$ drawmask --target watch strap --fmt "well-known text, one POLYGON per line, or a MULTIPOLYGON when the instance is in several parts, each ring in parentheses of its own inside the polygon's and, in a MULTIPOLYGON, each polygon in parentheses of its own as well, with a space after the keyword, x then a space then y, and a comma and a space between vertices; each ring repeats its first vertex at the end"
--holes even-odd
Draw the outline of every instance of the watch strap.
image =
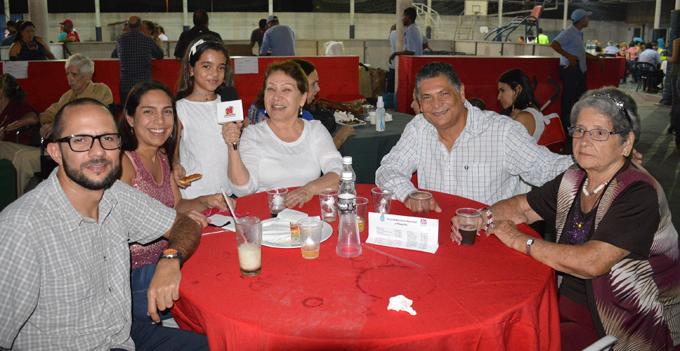
POLYGON ((535 238, 531 238, 527 240, 526 245, 526 255, 530 257, 531 257, 531 248, 534 243, 536 239, 535 238))
POLYGON ((183 258, 182 253, 178 250, 171 249, 167 249, 163 251, 159 257, 158 262, 162 259, 166 258, 171 259, 177 259, 179 260, 180 268, 181 269, 183 265, 183 258), (174 255, 165 252, 169 250, 175 251, 174 255))
POLYGON ((494 222, 493 219, 493 215, 489 208, 488 207, 480 210, 480 212, 484 212, 486 214, 487 220, 485 224, 485 229, 484 227, 485 232, 494 222))

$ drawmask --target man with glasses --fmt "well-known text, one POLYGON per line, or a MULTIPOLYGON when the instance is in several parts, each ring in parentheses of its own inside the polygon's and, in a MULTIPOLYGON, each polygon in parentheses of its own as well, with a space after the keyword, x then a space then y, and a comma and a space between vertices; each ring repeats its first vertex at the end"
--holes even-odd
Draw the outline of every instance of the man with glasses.
POLYGON ((183 262, 193 254, 199 243, 201 233, 198 225, 192 220, 116 179, 120 166, 121 137, 112 116, 105 106, 93 99, 80 99, 67 104, 56 114, 53 131, 56 142, 48 144, 47 150, 59 166, 45 182, 7 207, 0 216, 0 349, 42 350, 47 349, 208 349, 205 336, 182 330, 161 327, 153 324, 133 321, 131 313, 129 242, 149 243, 161 236, 168 238, 168 248, 159 259, 155 274, 149 288, 149 317, 154 321, 160 321, 158 311, 170 308, 179 297, 180 269, 183 262))

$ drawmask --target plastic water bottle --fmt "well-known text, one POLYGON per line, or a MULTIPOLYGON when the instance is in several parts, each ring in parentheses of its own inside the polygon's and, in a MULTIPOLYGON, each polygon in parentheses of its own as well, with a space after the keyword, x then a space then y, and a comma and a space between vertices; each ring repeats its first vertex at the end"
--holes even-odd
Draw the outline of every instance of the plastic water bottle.
POLYGON ((362 250, 360 241, 358 224, 356 212, 356 196, 355 183, 352 179, 352 173, 348 171, 343 171, 341 178, 338 199, 339 224, 338 229, 338 243, 336 249, 336 253, 342 257, 355 257, 361 254, 362 250))
POLYGON ((380 132, 385 131, 385 115, 384 102, 382 96, 379 96, 378 99, 376 106, 377 106, 376 113, 376 131, 380 132))
POLYGON ((341 173, 347 171, 352 173, 352 181, 356 183, 356 174, 352 166, 352 156, 344 156, 343 159, 343 167, 341 173))

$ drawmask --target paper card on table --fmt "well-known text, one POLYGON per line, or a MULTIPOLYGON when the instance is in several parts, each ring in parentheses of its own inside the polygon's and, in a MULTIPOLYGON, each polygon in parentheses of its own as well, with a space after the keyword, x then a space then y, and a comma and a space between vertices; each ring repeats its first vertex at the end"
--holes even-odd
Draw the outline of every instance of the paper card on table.
POLYGON ((28 61, 11 61, 9 62, 3 62, 3 73, 11 74, 13 76, 17 79, 28 79, 28 61))
POLYGON ((244 117, 242 104, 242 100, 232 100, 234 101, 229 101, 217 103, 217 120, 219 124, 223 124, 229 122, 238 122, 242 121, 244 117))
POLYGON ((234 58, 234 66, 235 74, 259 74, 258 63, 258 57, 240 57, 238 58, 234 58))
POLYGON ((369 212, 369 233, 366 243, 413 250, 435 253, 438 248, 438 220, 436 219, 384 214, 369 212))

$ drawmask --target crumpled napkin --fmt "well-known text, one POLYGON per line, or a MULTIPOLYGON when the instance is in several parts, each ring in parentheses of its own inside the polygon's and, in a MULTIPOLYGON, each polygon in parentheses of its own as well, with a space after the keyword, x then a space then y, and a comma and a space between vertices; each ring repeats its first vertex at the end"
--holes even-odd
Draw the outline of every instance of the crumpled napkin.
POLYGON ((393 120, 393 118, 391 114, 389 113, 385 113, 385 118, 384 116, 385 122, 389 122, 393 120))
POLYGON ((415 310, 411 306, 413 301, 409 299, 402 295, 398 295, 390 298, 389 304, 387 308, 389 310, 401 311, 405 311, 413 315, 417 314, 415 310))
POLYGON ((299 220, 304 219, 309 217, 306 213, 299 211, 287 208, 286 208, 277 215, 277 218, 291 222, 296 222, 299 220))
POLYGON ((286 220, 277 220, 275 221, 271 221, 263 222, 262 235, 262 240, 271 243, 279 245, 290 245, 291 235, 290 222, 286 220))

